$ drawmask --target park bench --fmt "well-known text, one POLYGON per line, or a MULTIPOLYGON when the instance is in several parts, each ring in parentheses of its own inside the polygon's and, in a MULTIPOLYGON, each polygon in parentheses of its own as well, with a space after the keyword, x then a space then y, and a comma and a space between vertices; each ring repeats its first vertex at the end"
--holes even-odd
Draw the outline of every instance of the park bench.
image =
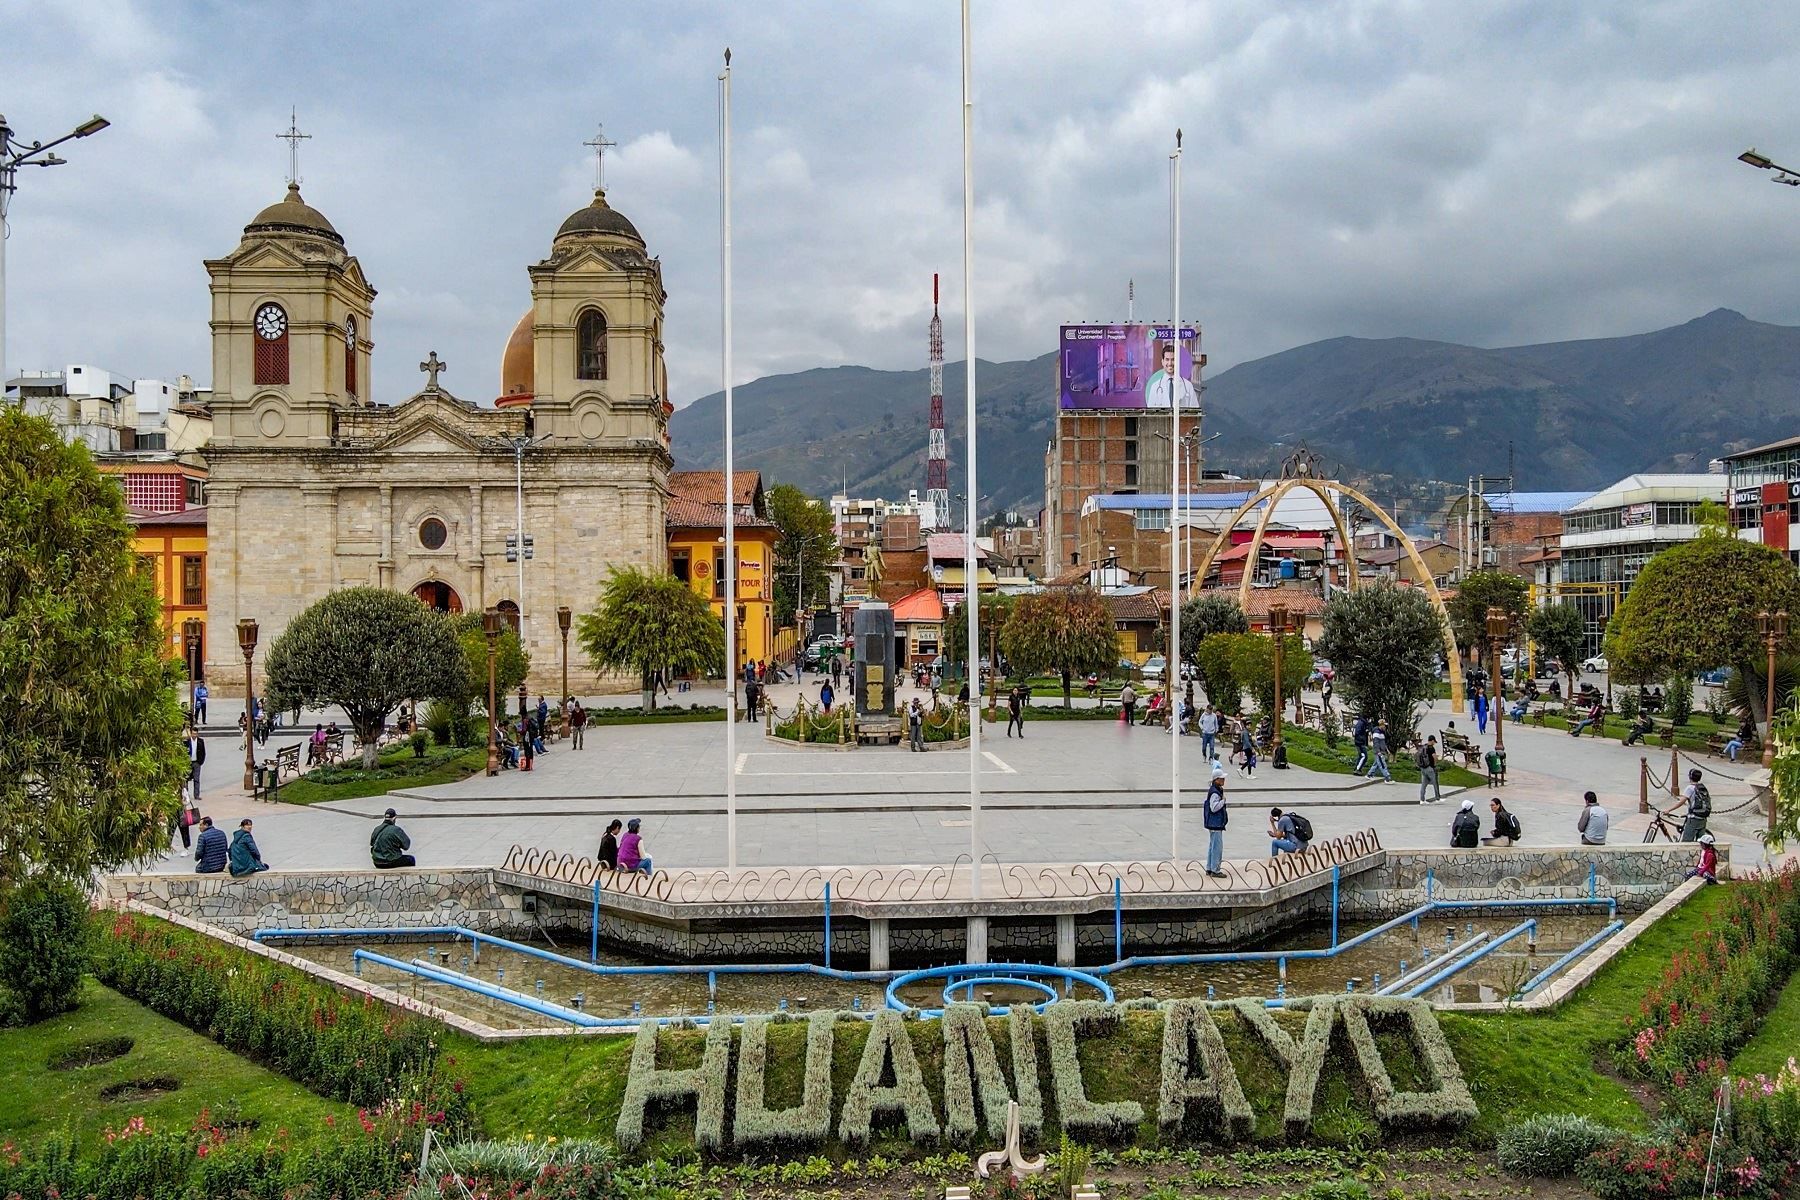
MULTIPOLYGON (((1735 735, 1724 733, 1715 733, 1708 736, 1705 744, 1707 752, 1716 757, 1726 758, 1725 745, 1735 735)), ((1753 736, 1744 742, 1740 750, 1740 759, 1746 755, 1759 756, 1761 751, 1760 739, 1753 736)))
MULTIPOLYGON (((294 743, 277 750, 273 763, 277 776, 287 775, 298 776, 301 772, 300 755, 301 743, 294 743)), ((265 767, 270 764, 265 762, 265 767)))
POLYGON ((1300 723, 1307 726, 1317 726, 1322 719, 1323 709, 1322 705, 1309 703, 1303 700, 1299 704, 1300 716, 1300 723))
POLYGON ((1444 754, 1449 755, 1453 754, 1461 757, 1466 766, 1473 768, 1481 766, 1481 753, 1479 748, 1465 735, 1457 731, 1447 729, 1440 732, 1439 740, 1444 754))
POLYGON ((342 732, 327 734, 324 744, 321 758, 324 763, 336 763, 341 761, 343 757, 343 747, 344 741, 342 732))

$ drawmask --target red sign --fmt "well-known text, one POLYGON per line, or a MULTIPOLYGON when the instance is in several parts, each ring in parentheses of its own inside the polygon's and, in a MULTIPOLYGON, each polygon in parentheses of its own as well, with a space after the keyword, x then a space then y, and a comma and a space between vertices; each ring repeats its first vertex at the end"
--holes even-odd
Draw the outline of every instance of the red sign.
POLYGON ((1763 484, 1762 493, 1761 537, 1763 544, 1779 549, 1785 554, 1789 548, 1789 520, 1788 485, 1784 483, 1763 484))

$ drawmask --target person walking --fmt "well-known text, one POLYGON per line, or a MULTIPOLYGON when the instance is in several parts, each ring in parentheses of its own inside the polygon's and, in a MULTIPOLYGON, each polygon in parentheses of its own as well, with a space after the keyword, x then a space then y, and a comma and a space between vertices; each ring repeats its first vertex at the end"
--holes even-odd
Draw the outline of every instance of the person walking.
POLYGON ((1202 740, 1202 751, 1209 760, 1215 757, 1217 740, 1220 727, 1219 715, 1214 705, 1209 703, 1199 720, 1199 727, 1202 740))
POLYGON ((1480 821, 1474 811, 1475 803, 1472 798, 1464 798, 1461 803, 1459 810, 1452 820, 1450 826, 1450 848, 1474 849, 1480 845, 1480 821))
POLYGON ((842 655, 834 655, 831 660, 831 668, 830 672, 832 681, 834 687, 841 684, 843 669, 842 655))
POLYGON ((383 820, 371 834, 370 848, 373 865, 379 869, 390 869, 417 866, 416 858, 407 852, 411 845, 409 836, 398 826, 396 810, 390 807, 385 810, 383 820))
POLYGON ((1441 788, 1439 784, 1437 739, 1432 734, 1419 748, 1415 760, 1420 773, 1420 804, 1441 802, 1441 788), (1433 795, 1428 801, 1426 794, 1428 785, 1432 789, 1433 795))
POLYGON ((1610 823, 1609 812, 1601 805, 1594 791, 1586 791, 1584 795, 1584 807, 1576 825, 1583 846, 1600 846, 1606 844, 1610 823))
POLYGON ((1020 739, 1024 738, 1023 721, 1023 712, 1025 708, 1025 688, 1019 684, 1015 684, 1009 693, 1008 702, 1009 717, 1005 735, 1012 738, 1015 725, 1020 739))
POLYGON ((640 833, 640 818, 632 818, 627 825, 627 831, 619 843, 618 859, 619 869, 628 872, 640 872, 648 875, 653 873, 652 860, 648 853, 640 833))
POLYGON ((835 696, 835 690, 831 681, 826 679, 821 685, 819 701, 824 713, 829 716, 835 696))
POLYGON ((271 869, 263 859, 252 833, 253 823, 250 818, 244 818, 234 834, 228 851, 229 873, 234 877, 243 877, 271 869))
POLYGON ((1686 806, 1686 814, 1681 837, 1682 842, 1696 842, 1707 832, 1707 826, 1712 810, 1712 803, 1709 790, 1703 781, 1700 768, 1691 768, 1689 774, 1689 782, 1681 794, 1686 806))
POLYGON ((574 700, 571 705, 569 720, 571 732, 572 749, 580 749, 584 747, 584 738, 585 728, 588 721, 588 713, 584 706, 578 700, 574 700))
POLYGON ((1122 687, 1119 694, 1123 722, 1126 727, 1130 727, 1134 721, 1137 695, 1131 683, 1127 680, 1122 687))
POLYGON ((907 711, 909 735, 909 750, 916 752, 924 752, 925 748, 923 735, 924 713, 921 699, 914 696, 907 711))
POLYGON ((193 722, 195 726, 202 726, 206 723, 207 715, 207 705, 209 697, 209 689, 204 682, 195 684, 193 698, 193 722))
POLYGON ((226 869, 229 855, 228 841, 224 832, 214 827, 211 817, 202 816, 199 821, 200 831, 195 849, 195 873, 220 873, 226 869))
POLYGON ((1369 734, 1370 744, 1370 762, 1365 773, 1371 780, 1378 771, 1388 783, 1394 782, 1390 766, 1390 750, 1385 721, 1377 721, 1369 734))
POLYGON ((622 828, 622 822, 615 818, 606 827, 597 852, 597 860, 601 865, 613 870, 618 870, 619 851, 620 847, 619 834, 622 828))
POLYGON ((176 830, 180 835, 183 851, 192 850, 192 827, 199 821, 199 813, 194 801, 185 795, 186 788, 176 818, 176 830))
POLYGON ((1477 686, 1473 700, 1473 707, 1478 729, 1478 734, 1485 734, 1489 713, 1489 701, 1485 689, 1477 686))
POLYGON ((1352 771, 1353 775, 1362 775, 1369 760, 1370 729, 1368 719, 1360 712, 1355 719, 1352 730, 1352 742, 1358 754, 1352 771))
POLYGON ((1226 795, 1226 783, 1221 765, 1215 762, 1211 780, 1203 807, 1203 826, 1208 832, 1208 845, 1205 870, 1208 876, 1216 878, 1226 877, 1221 868, 1223 850, 1224 832, 1228 824, 1228 807, 1226 795))
POLYGON ((200 737, 193 725, 189 724, 184 731, 184 745, 189 763, 189 791, 193 802, 197 805, 201 797, 201 778, 203 765, 206 759, 206 750, 204 739, 200 737))

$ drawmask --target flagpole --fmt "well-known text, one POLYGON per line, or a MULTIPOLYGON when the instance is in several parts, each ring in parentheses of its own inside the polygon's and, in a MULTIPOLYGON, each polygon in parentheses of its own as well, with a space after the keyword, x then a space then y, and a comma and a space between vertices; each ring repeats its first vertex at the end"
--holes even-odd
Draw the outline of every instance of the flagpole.
POLYGON ((726 744, 726 813, 727 869, 737 867, 736 758, 737 670, 737 566, 735 542, 734 466, 734 419, 732 354, 731 146, 731 85, 730 48, 724 51, 724 68, 720 76, 721 266, 722 308, 722 370, 724 401, 724 567, 722 615, 725 628, 726 656, 725 670, 727 731, 726 744))
POLYGON ((1170 647, 1165 659, 1171 726, 1171 862, 1179 862, 1181 814, 1180 753, 1183 714, 1180 709, 1181 643, 1181 533, 1178 515, 1182 482, 1179 372, 1181 347, 1180 294, 1180 179, 1181 131, 1177 129, 1175 150, 1171 155, 1171 243, 1170 250, 1172 326, 1171 338, 1175 351, 1175 367, 1165 382, 1169 388, 1171 415, 1171 477, 1169 561, 1171 569, 1170 594, 1170 647))
POLYGON ((964 600, 967 624, 966 676, 970 695, 970 874, 971 898, 979 900, 982 895, 981 788, 980 784, 981 742, 980 688, 976 666, 979 645, 979 585, 975 547, 978 498, 977 459, 975 324, 973 297, 973 223, 972 120, 973 114, 970 0, 961 0, 963 194, 964 225, 963 254, 966 453, 967 457, 965 509, 964 600))

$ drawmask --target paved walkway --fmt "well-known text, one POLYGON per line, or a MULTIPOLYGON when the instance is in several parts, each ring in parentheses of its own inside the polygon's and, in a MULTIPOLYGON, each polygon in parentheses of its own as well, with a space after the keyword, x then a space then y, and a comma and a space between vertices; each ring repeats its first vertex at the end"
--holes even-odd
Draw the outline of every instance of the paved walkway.
MULTIPOLYGON (((334 869, 366 866, 368 833, 387 805, 399 810, 422 864, 497 865, 514 842, 591 854, 608 819, 641 817, 647 843, 658 866, 707 867, 726 863, 726 741, 723 722, 591 728, 581 752, 558 746, 531 771, 307 808, 251 802, 240 789, 236 733, 212 737, 203 810, 228 827, 250 814, 266 858, 276 867, 334 869)), ((738 862, 747 866, 949 862, 970 850, 969 750, 910 753, 904 748, 806 749, 765 741, 758 724, 738 723, 731 778, 737 792, 738 862)), ((1026 739, 1007 739, 989 725, 980 760, 982 848, 1004 863, 1167 858, 1170 847, 1170 735, 1109 722, 1029 722, 1026 739)), ((1305 810, 1321 839, 1372 826, 1388 847, 1444 846, 1460 795, 1447 788, 1443 804, 1419 805, 1417 786, 1262 766, 1253 781, 1229 777, 1234 816, 1226 840, 1227 858, 1254 858, 1267 853, 1265 818, 1269 805, 1305 810)), ((1648 821, 1637 814, 1640 750, 1527 726, 1507 726, 1511 784, 1503 790, 1472 789, 1485 824, 1489 794, 1500 794, 1522 821, 1527 845, 1573 845, 1582 791, 1595 789, 1614 816, 1614 842, 1637 842, 1648 821)), ((1719 816, 1714 829, 1743 866, 1762 858, 1748 813, 1725 813, 1748 798, 1752 766, 1703 759, 1719 816)), ((1191 857, 1206 844, 1198 809, 1208 775, 1197 738, 1182 738, 1181 853, 1191 857)), ((1443 703, 1421 725, 1439 731, 1450 717, 1443 703)), ((150 869, 185 872, 188 861, 174 854, 150 869)), ((1666 774, 1669 752, 1650 749, 1651 768, 1666 774)))

